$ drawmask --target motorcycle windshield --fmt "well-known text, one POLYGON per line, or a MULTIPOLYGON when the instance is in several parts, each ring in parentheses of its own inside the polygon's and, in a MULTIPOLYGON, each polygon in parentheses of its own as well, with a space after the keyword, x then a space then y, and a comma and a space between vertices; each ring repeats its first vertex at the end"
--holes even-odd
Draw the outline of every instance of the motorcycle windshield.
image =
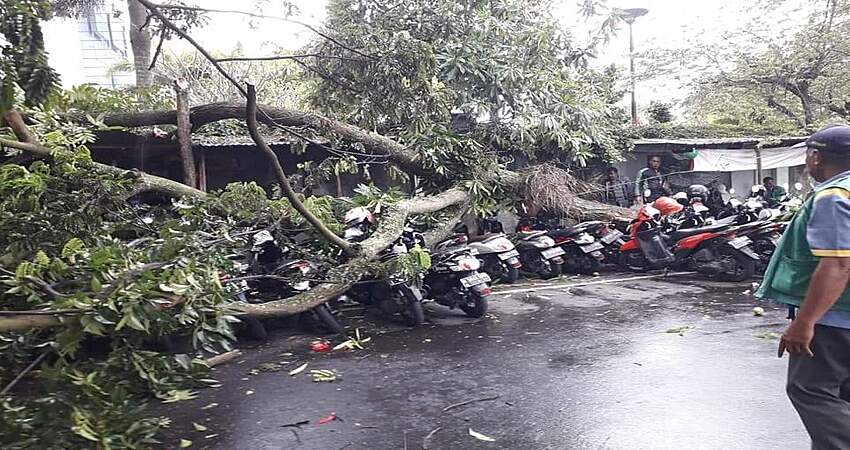
POLYGON ((675 261, 675 257, 669 248, 663 237, 659 228, 655 228, 637 233, 637 239, 644 255, 648 261, 653 264, 668 264, 675 261))

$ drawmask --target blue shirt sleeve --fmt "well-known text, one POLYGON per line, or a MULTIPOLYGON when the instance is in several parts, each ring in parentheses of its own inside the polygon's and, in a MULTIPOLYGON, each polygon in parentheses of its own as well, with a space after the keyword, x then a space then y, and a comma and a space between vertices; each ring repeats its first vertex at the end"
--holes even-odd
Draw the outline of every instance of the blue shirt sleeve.
POLYGON ((807 227, 807 240, 813 255, 821 257, 850 257, 850 191, 840 188, 831 188, 818 192, 815 197, 807 227))

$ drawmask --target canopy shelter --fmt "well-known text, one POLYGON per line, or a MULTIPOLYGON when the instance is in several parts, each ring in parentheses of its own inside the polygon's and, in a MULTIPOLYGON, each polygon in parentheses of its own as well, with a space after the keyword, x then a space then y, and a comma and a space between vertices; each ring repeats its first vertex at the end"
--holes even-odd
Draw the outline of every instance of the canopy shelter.
POLYGON ((806 152, 805 146, 793 146, 766 148, 760 150, 754 149, 700 149, 693 161, 693 171, 726 172, 758 170, 767 170, 788 167, 793 167, 805 164, 806 152))

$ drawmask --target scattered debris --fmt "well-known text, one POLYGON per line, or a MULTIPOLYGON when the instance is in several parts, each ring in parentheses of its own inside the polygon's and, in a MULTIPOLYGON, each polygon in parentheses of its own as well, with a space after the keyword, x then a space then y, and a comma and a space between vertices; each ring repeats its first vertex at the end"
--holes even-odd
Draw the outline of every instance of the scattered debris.
POLYGON ((474 399, 461 402, 450 405, 443 409, 442 412, 447 412, 453 409, 473 403, 486 401, 490 401, 495 400, 501 397, 501 395, 496 395, 496 396, 474 399))
POLYGON ((206 426, 193 422, 192 424, 195 431, 200 432, 208 431, 208 429, 206 426))
POLYGON ((754 316, 758 316, 759 317, 764 315, 765 311, 762 307, 754 307, 752 311, 754 316))
POLYGON ((217 407, 219 404, 215 402, 211 403, 210 403, 200 408, 201 410, 205 410, 217 407))
POLYGON ((335 421, 342 421, 342 419, 338 416, 337 416, 335 412, 333 412, 328 416, 324 417, 317 422, 321 425, 326 424, 335 421))
POLYGON ((191 440, 183 439, 182 438, 179 442, 179 448, 186 448, 192 446, 192 444, 193 444, 191 440))
POLYGON ((289 372, 289 376, 294 376, 302 372, 307 368, 308 364, 309 363, 305 363, 289 372))
POLYGON ((765 332, 757 335, 756 336, 756 337, 767 340, 778 340, 783 336, 779 333, 773 332, 765 332))
POLYGON ((379 429, 379 427, 378 426, 374 426, 364 425, 359 423, 355 423, 354 425, 360 428, 365 429, 379 429))
POLYGON ((690 325, 681 325, 683 326, 678 326, 667 329, 665 333, 675 334, 674 333, 680 334, 678 335, 683 336, 686 331, 696 328, 694 326, 690 325))
POLYGON ((299 428, 304 425, 310 424, 310 420, 303 420, 301 421, 295 422, 282 425, 280 426, 286 428, 288 427, 299 428))
POLYGON ((423 439, 423 441, 422 446, 423 450, 430 450, 430 441, 433 436, 437 433, 442 430, 442 427, 437 427, 437 428, 428 433, 423 439))
POLYGON ((468 431, 469 435, 481 441, 493 442, 497 441, 493 438, 475 431, 471 428, 469 428, 468 431))
POLYGON ((638 366, 643 366, 643 364, 638 362, 634 362, 632 363, 638 366))
POLYGON ((310 373, 312 377, 313 382, 332 382, 338 380, 338 375, 334 371, 328 370, 311 370, 310 373))
POLYGON ((361 338, 359 328, 355 328, 355 337, 349 339, 339 344, 332 349, 336 351, 344 349, 346 350, 365 349, 363 344, 367 343, 371 341, 371 337, 361 338))
POLYGON ((277 363, 271 362, 267 362, 269 363, 264 363, 254 368, 247 371, 248 374, 253 375, 257 375, 261 372, 274 372, 282 370, 282 365, 277 363))
POLYGON ((312 352, 321 353, 331 351, 331 347, 329 342, 325 340, 318 340, 310 343, 310 348, 312 352))
POLYGON ((253 395, 255 392, 252 390, 247 390, 245 393, 245 395, 253 395))
POLYGON ((206 365, 210 367, 215 367, 230 361, 242 355, 242 352, 239 350, 233 350, 212 357, 205 360, 206 365))
POLYGON ((205 436, 205 439, 211 439, 219 436, 219 434, 218 433, 214 433, 205 436))

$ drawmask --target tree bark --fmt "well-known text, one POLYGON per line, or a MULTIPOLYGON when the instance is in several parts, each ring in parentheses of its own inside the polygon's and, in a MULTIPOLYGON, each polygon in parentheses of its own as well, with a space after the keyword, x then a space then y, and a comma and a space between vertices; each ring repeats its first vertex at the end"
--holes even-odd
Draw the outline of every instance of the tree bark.
MULTIPOLYGON (((128 197, 141 192, 156 191, 177 198, 183 197, 200 198, 205 198, 206 193, 175 181, 137 171, 131 171, 108 165, 94 162, 92 166, 98 170, 112 173, 121 176, 134 178, 136 182, 136 186, 128 195, 128 197)), ((51 160, 53 156, 53 151, 39 144, 34 144, 16 141, 0 138, 0 145, 25 151, 37 157, 44 159, 51 160)))
POLYGON ((152 86, 152 73, 149 66, 151 58, 151 36, 148 28, 146 25, 148 13, 146 8, 136 0, 127 0, 130 19, 130 28, 129 32, 131 45, 133 53, 134 66, 136 78, 136 86, 145 88, 152 86))
POLYGON ((184 184, 193 187, 198 187, 197 172, 194 155, 192 149, 188 86, 185 80, 179 79, 174 80, 174 86, 176 98, 176 117, 177 127, 176 134, 180 156, 182 164, 184 184))
POLYGON ((334 233, 304 205, 293 190, 276 154, 267 144, 259 133, 257 121, 257 106, 255 85, 247 84, 246 124, 252 139, 263 154, 271 166, 283 193, 291 205, 304 217, 322 237, 348 254, 352 252, 352 245, 334 233))

